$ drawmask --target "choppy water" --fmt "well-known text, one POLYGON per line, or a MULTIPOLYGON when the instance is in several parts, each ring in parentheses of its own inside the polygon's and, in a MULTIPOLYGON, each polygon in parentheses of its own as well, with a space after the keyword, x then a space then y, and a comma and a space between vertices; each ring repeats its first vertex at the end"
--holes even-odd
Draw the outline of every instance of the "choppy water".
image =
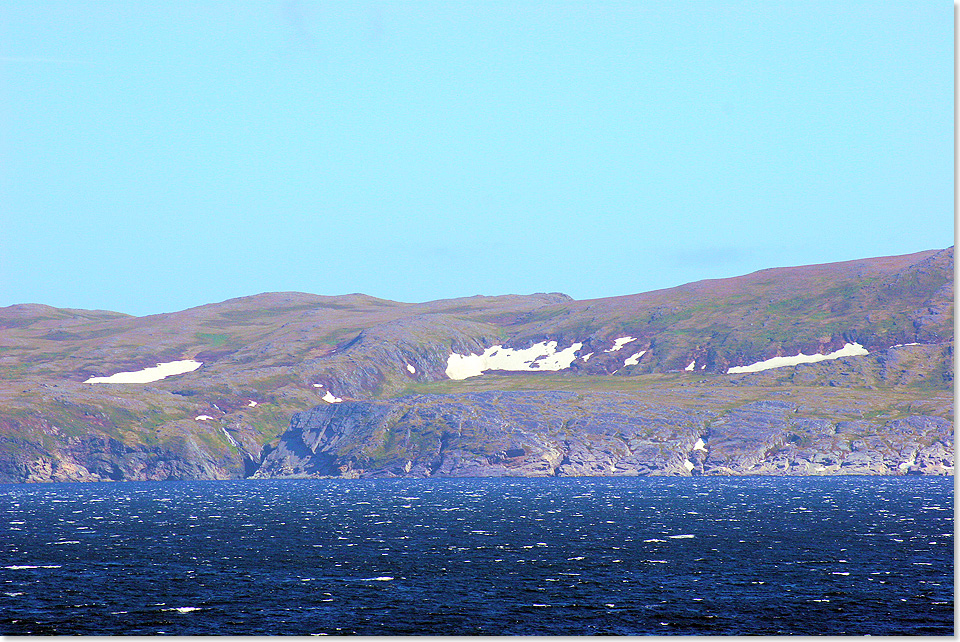
POLYGON ((953 479, 916 477, 702 478, 327 480, 19 485, 0 485, 0 632, 4 634, 404 634, 622 634, 953 634, 953 479))

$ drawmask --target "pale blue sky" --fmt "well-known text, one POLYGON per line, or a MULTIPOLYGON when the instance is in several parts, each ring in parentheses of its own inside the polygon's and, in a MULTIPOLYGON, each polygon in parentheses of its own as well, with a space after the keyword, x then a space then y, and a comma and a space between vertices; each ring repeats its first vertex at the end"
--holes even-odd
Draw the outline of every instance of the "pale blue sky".
POLYGON ((0 3, 0 305, 31 302, 143 314, 165 312, 260 292, 294 290, 330 295, 360 292, 397 301, 422 301, 471 295, 562 291, 578 299, 628 294, 773 267, 837 261, 946 247, 953 243, 953 3, 944 1, 455 2, 134 2, 30 1, 0 3))

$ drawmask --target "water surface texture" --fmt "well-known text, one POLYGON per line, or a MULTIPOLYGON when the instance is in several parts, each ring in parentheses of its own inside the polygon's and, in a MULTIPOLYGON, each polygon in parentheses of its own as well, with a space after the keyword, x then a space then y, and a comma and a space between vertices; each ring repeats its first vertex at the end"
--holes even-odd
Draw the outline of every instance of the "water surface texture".
POLYGON ((953 478, 867 477, 645 478, 302 480, 15 485, 0 485, 0 630, 1 634, 390 634, 619 634, 820 634, 953 635, 953 478))

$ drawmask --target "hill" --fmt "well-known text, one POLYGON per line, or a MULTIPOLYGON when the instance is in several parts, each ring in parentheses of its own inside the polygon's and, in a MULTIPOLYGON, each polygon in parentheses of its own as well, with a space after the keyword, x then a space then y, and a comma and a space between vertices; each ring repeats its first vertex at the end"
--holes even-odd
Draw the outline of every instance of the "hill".
POLYGON ((579 301, 562 294, 479 296, 414 304, 389 301, 360 294, 333 297, 299 293, 268 293, 147 317, 28 304, 0 308, 0 481, 171 479, 207 479, 279 475, 708 474, 953 473, 953 248, 907 255, 792 268, 781 268, 628 296, 579 301), (143 383, 109 383, 117 373, 141 371, 159 364, 182 373, 143 383))

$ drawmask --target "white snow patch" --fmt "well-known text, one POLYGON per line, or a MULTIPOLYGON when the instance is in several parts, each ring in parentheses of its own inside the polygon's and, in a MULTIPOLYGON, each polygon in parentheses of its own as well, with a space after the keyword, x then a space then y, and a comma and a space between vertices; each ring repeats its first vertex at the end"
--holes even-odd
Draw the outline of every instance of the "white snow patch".
POLYGON ((487 370, 525 371, 533 372, 542 371, 555 371, 568 368, 575 359, 575 352, 581 348, 583 344, 578 342, 561 351, 556 351, 557 341, 535 343, 531 348, 515 350, 498 345, 488 348, 480 355, 470 354, 465 356, 453 353, 447 359, 446 375, 451 379, 460 380, 480 375, 487 370))
POLYGON ((337 403, 342 401, 342 398, 336 397, 328 390, 322 398, 325 401, 329 403, 337 403))
POLYGON ((694 359, 689 365, 684 368, 685 371, 693 371, 695 364, 696 363, 694 359))
POLYGON ((323 386, 323 384, 315 383, 311 385, 313 386, 311 387, 318 388, 322 388, 323 386))
POLYGON ((684 467, 688 472, 693 470, 695 466, 694 465, 691 461, 687 460, 685 460, 683 465, 684 467))
POLYGON ((83 383, 110 383, 114 384, 129 383, 147 383, 157 381, 167 377, 193 371, 202 366, 202 362, 191 360, 181 360, 165 363, 159 363, 155 366, 132 372, 122 372, 103 377, 91 377, 83 383))
POLYGON ((693 450, 700 450, 705 452, 708 450, 705 448, 705 444, 702 439, 703 438, 698 438, 697 442, 696 443, 693 448, 693 450))
POLYGON ((248 402, 248 407, 255 407, 259 404, 256 401, 250 400, 248 402))
POLYGON ((636 340, 636 338, 628 336, 614 339, 614 343, 615 345, 611 348, 604 351, 606 352, 613 352, 618 351, 626 344, 636 340))
POLYGON ((896 344, 891 347, 901 347, 908 346, 921 345, 921 344, 917 342, 913 342, 913 343, 900 344, 896 344))
POLYGON ((240 448, 240 445, 226 429, 226 428, 221 427, 221 430, 231 444, 236 448, 240 448))
POLYGON ((586 354, 581 357, 585 363, 586 362, 590 359, 589 358, 594 354, 593 352, 586 354))
POLYGON ((638 364, 639 360, 646 352, 646 350, 641 350, 641 351, 627 358, 624 362, 624 366, 634 365, 638 364))
POLYGON ((916 465, 916 455, 915 453, 911 459, 899 464, 898 468, 901 470, 906 470, 911 467, 916 465))
POLYGON ((415 374, 416 372, 416 368, 412 365, 408 364, 407 363, 406 368, 411 374, 415 374))
POLYGON ((756 372, 781 367, 797 365, 803 363, 813 363, 825 360, 830 360, 850 356, 862 356, 870 353, 859 343, 846 343, 843 348, 827 354, 804 355, 801 351, 797 356, 776 357, 745 366, 732 367, 727 370, 728 374, 751 372, 756 372))
POLYGON ((207 415, 203 414, 205 415, 200 415, 195 417, 196 422, 197 421, 205 421, 212 420, 215 418, 214 417, 207 415))

